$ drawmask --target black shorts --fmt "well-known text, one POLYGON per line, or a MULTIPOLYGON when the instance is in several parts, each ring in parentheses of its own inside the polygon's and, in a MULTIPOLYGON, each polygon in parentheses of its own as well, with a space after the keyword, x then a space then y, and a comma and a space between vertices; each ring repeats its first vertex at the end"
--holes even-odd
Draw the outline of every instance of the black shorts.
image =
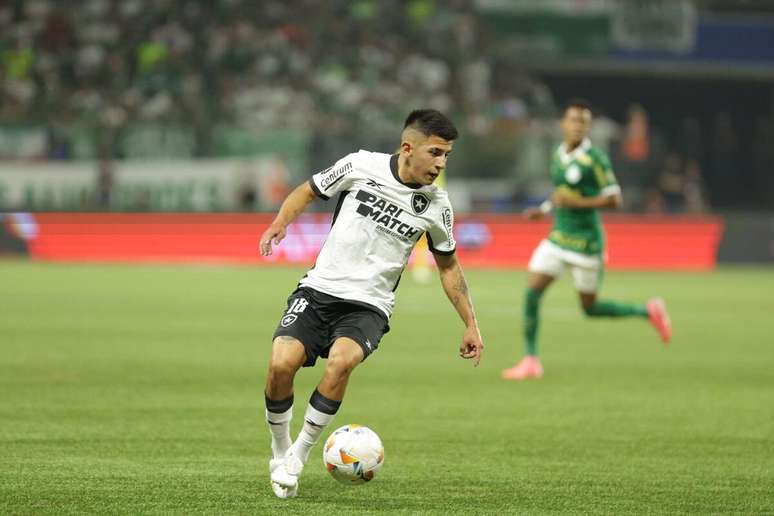
POLYGON ((289 336, 297 339, 304 345, 307 359, 303 367, 309 367, 314 365, 318 357, 327 358, 331 347, 335 340, 342 337, 350 338, 359 344, 364 353, 364 360, 377 349, 382 336, 389 331, 388 318, 374 307, 332 296, 307 287, 299 287, 288 297, 286 310, 275 331, 274 338, 281 336, 289 336))

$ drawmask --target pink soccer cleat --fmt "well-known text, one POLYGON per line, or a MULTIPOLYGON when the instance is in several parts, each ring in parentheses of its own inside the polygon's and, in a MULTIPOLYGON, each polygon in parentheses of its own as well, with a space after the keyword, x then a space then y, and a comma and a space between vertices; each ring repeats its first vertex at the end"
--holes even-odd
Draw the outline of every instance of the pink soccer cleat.
POLYGON ((666 345, 670 342, 672 333, 671 323, 664 300, 660 298, 653 298, 647 302, 646 306, 651 324, 655 327, 659 334, 663 343, 666 345))
POLYGON ((524 356, 519 363, 508 369, 503 370, 501 375, 503 379, 510 380, 541 379, 543 375, 543 368, 537 356, 532 355, 524 356))

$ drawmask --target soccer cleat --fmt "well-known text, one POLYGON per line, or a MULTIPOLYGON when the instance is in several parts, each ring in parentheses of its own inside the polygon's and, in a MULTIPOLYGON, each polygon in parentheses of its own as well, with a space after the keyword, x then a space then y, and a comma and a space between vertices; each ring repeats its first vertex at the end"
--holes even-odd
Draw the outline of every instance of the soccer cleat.
POLYGON ((292 453, 288 453, 275 468, 270 475, 272 483, 275 483, 290 490, 297 489, 299 477, 303 469, 304 465, 302 461, 292 453))
POLYGON ((672 333, 671 323, 664 300, 660 298, 653 298, 647 302, 646 306, 651 324, 655 327, 659 334, 663 343, 666 345, 670 342, 672 333))
POLYGON ((543 368, 537 356, 531 355, 526 355, 519 363, 512 367, 502 371, 502 378, 508 380, 540 379, 543 375, 543 368))
MULTIPOLYGON (((298 486, 291 488, 283 486, 273 481, 270 482, 273 491, 276 496, 283 499, 296 497, 298 492, 298 486)), ((285 458, 278 458, 276 459, 272 458, 269 465, 270 471, 270 475, 283 464, 285 458)))
POLYGON ((271 482, 271 486, 274 493, 278 498, 284 499, 296 497, 298 493, 298 486, 292 488, 284 487, 274 482, 271 482))

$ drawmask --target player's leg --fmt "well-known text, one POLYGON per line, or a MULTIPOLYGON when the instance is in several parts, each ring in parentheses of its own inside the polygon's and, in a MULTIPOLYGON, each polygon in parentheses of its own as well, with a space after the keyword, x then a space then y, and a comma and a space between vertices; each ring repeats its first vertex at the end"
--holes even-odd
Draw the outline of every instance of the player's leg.
POLYGON ((349 337, 337 338, 330 349, 325 371, 322 379, 311 396, 305 413, 303 426, 297 438, 292 444, 285 457, 282 467, 272 471, 272 481, 289 489, 295 490, 298 484, 298 480, 309 457, 312 448, 318 443, 323 432, 334 418, 342 402, 350 374, 365 357, 360 345, 349 337))
POLYGON ((390 330, 386 316, 371 310, 347 303, 335 303, 328 307, 329 320, 334 321, 330 328, 332 345, 320 351, 320 356, 328 359, 323 377, 311 397, 305 413, 304 423, 298 437, 293 443, 286 456, 283 472, 271 477, 283 485, 295 486, 312 449, 319 440, 324 430, 334 418, 342 402, 348 381, 352 371, 376 349, 382 336, 390 330))
POLYGON ((541 299, 548 286, 554 281, 555 276, 540 272, 531 272, 528 278, 528 284, 524 294, 523 334, 525 355, 530 356, 538 356, 538 349, 539 312, 541 299))
POLYGON ((603 268, 572 266, 572 272, 583 310, 586 315, 593 318, 604 317, 616 318, 627 317, 633 317, 648 318, 660 334, 663 342, 667 343, 671 335, 671 329, 668 315, 663 300, 653 299, 644 304, 630 303, 612 300, 604 300, 598 299, 597 293, 599 289, 603 275, 603 268))
POLYGON ((289 336, 276 336, 273 342, 265 388, 266 418, 272 438, 271 442, 272 456, 269 462, 269 468, 272 489, 276 496, 282 498, 289 498, 297 496, 297 486, 286 486, 278 484, 274 478, 275 473, 284 464, 285 456, 292 443, 290 436, 290 425, 293 409, 293 380, 299 368, 303 365, 307 358, 304 345, 296 338, 289 336))
POLYGON ((283 457, 289 448, 292 442, 290 437, 289 428, 292 417, 293 399, 293 380, 299 368, 303 365, 307 358, 304 346, 298 339, 290 336, 277 336, 273 341, 265 389, 266 418, 272 437, 271 447, 274 459, 283 457))
POLYGON ((523 309, 522 330, 524 346, 524 357, 514 366, 503 371, 501 376, 505 379, 518 380, 543 377, 543 369, 538 356, 538 335, 540 319, 539 315, 541 298, 548 287, 562 273, 564 265, 558 252, 554 245, 544 240, 534 252, 528 266, 529 273, 528 280, 523 299, 523 309))
POLYGON ((324 375, 317 387, 317 391, 328 400, 338 400, 337 403, 340 403, 344 396, 349 378, 355 367, 364 360, 365 355, 361 345, 350 337, 341 337, 336 340, 331 348, 327 361, 324 375))
POLYGON ((342 402, 350 375, 358 364, 364 359, 364 354, 360 345, 352 339, 347 337, 339 337, 331 347, 326 364, 324 375, 310 398, 306 411, 302 429, 290 452, 300 458, 303 463, 307 462, 310 451, 319 440, 322 433, 334 418, 342 402))
POLYGON ((272 458, 269 463, 272 489, 278 497, 285 498, 297 496, 297 477, 288 476, 286 469, 287 456, 292 444, 289 431, 293 408, 293 380, 298 369, 303 366, 313 366, 321 349, 327 346, 327 329, 321 315, 324 311, 317 298, 317 294, 311 290, 302 288, 297 290, 288 298, 286 310, 275 331, 265 390, 267 423, 272 435, 272 458))

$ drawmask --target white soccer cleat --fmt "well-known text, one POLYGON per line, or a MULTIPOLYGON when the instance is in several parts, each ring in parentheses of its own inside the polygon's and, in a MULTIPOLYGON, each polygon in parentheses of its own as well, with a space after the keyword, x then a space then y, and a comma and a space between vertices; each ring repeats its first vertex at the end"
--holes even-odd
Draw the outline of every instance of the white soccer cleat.
MULTIPOLYGON (((282 499, 292 498, 297 496, 298 492, 298 486, 292 487, 292 488, 281 485, 272 480, 270 483, 275 496, 282 499)), ((273 475, 275 471, 283 465, 285 458, 280 458, 274 459, 274 458, 270 460, 269 468, 270 470, 270 475, 273 475)))
POLYGON ((299 478, 304 466, 303 462, 293 454, 289 452, 281 461, 271 473, 271 481, 283 487, 291 489, 297 489, 299 478))
POLYGON ((298 487, 290 488, 284 487, 274 482, 271 482, 271 486, 274 493, 278 498, 284 499, 296 497, 298 492, 298 487))

